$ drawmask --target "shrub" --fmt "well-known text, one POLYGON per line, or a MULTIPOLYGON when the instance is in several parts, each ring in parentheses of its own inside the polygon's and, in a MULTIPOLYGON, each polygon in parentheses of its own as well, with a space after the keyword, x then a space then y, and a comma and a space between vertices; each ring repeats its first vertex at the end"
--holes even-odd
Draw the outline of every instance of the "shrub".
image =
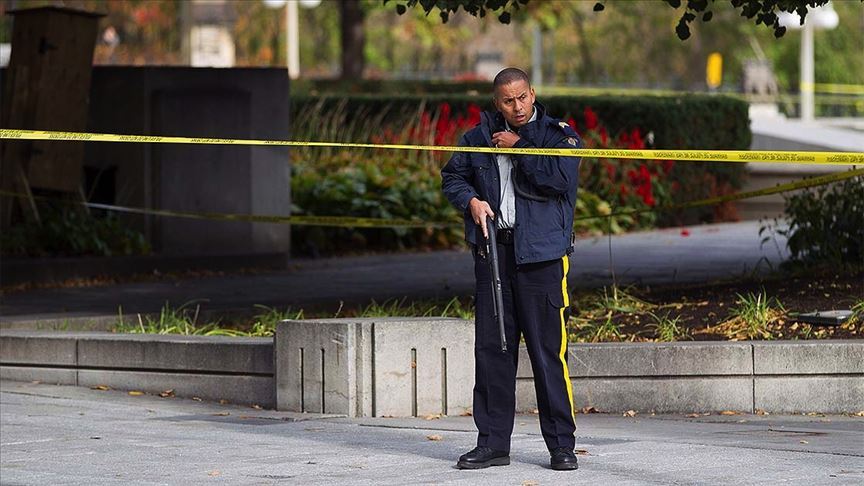
MULTIPOLYGON (((448 153, 370 149, 298 148, 291 152, 293 165, 292 192, 297 211, 304 214, 417 219, 428 221, 457 221, 461 219, 441 195, 439 170, 449 157, 448 153)), ((686 145, 707 140, 686 134, 673 136, 673 132, 689 132, 693 126, 716 134, 708 145, 693 148, 746 148, 749 142, 746 106, 734 100, 708 97, 681 100, 657 98, 647 102, 648 108, 633 108, 644 100, 596 97, 552 97, 543 99, 550 111, 568 121, 582 136, 589 148, 692 148, 686 145), (607 114, 619 110, 649 124, 642 127, 615 113, 610 117, 620 125, 609 125, 604 114, 586 103, 596 101, 607 114), (716 122, 717 128, 706 127, 700 116, 716 122)), ((346 141, 397 144, 454 145, 463 133, 477 124, 487 99, 475 96, 369 96, 298 98, 294 105, 294 137, 298 140, 346 141)), ((673 203, 684 197, 678 189, 688 186, 687 199, 725 194, 740 186, 740 168, 724 164, 678 164, 668 161, 609 160, 583 159, 577 214, 576 230, 595 234, 610 228, 616 232, 687 220, 710 220, 712 212, 664 215, 650 212, 601 219, 577 219, 586 215, 606 215, 620 209, 640 209, 673 203)), ((297 226, 293 232, 294 248, 306 253, 319 254, 372 248, 388 250, 405 248, 453 246, 462 240, 462 231, 457 226, 445 229, 348 229, 297 226)))
POLYGON ((856 177, 835 183, 804 190, 786 197, 785 212, 789 225, 786 229, 778 229, 777 233, 786 236, 793 263, 808 265, 817 264, 827 264, 864 267, 864 177, 856 177))
POLYGON ((150 248, 144 235, 125 226, 120 220, 110 213, 101 218, 88 211, 76 206, 48 204, 40 204, 41 225, 34 222, 14 225, 0 237, 0 247, 3 255, 26 256, 73 256, 86 255, 101 256, 134 255, 150 253, 150 248))

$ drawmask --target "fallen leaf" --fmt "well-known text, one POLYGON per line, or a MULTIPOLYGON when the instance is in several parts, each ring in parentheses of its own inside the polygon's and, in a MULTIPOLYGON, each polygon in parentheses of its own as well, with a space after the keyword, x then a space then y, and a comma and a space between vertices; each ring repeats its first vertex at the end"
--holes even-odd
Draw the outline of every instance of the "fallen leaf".
POLYGON ((218 470, 214 470, 209 473, 208 476, 212 477, 216 477, 221 475, 221 472, 218 470))
MULTIPOLYGON (((470 409, 466 409, 465 411, 460 414, 460 416, 472 416, 473 414, 472 410, 470 409)), ((863 411, 862 413, 864 413, 863 411)))
POLYGON ((535 408, 536 409, 532 409, 530 413, 535 415, 539 414, 539 410, 535 408))
POLYGON ((432 414, 424 416, 424 419, 428 421, 430 420, 434 420, 439 419, 443 416, 440 414, 432 414))
POLYGON ((228 416, 231 414, 228 412, 218 412, 220 413, 216 413, 210 414, 213 416, 228 416))
POLYGON ((770 415, 770 413, 762 409, 758 409, 755 411, 756 415, 770 415))
POLYGON ((680 234, 681 234, 682 237, 686 237, 690 235, 690 231, 686 229, 682 229, 680 234))
POLYGON ((525 480, 520 484, 523 486, 539 486, 539 482, 535 480, 525 480))
POLYGON ((191 398, 194 402, 195 401, 201 402, 203 400, 199 397, 194 396, 191 398))
POLYGON ((169 389, 159 393, 159 396, 165 398, 169 398, 174 397, 174 391, 173 389, 169 389))
POLYGON ((855 416, 864 417, 864 410, 857 412, 853 414, 855 416))
POLYGON ((625 417, 634 417, 639 413, 633 410, 629 410, 623 413, 624 418, 625 417))
POLYGON ((697 413, 693 413, 686 415, 686 417, 691 418, 697 418, 701 416, 701 414, 697 413))
POLYGON ((581 412, 584 414, 599 413, 599 410, 592 406, 582 407, 581 412))
POLYGON ((720 412, 720 415, 724 415, 728 416, 733 415, 738 415, 741 413, 736 411, 730 410, 724 410, 720 412))
POLYGON ((431 441, 440 441, 444 438, 441 435, 437 434, 433 434, 431 435, 427 435, 426 438, 431 441))
POLYGON ((575 449, 574 452, 577 455, 590 455, 586 449, 575 449))
POLYGON ((802 444, 808 444, 809 442, 805 440, 800 440, 799 442, 802 444))
POLYGON ((94 385, 96 386, 92 386, 91 389, 105 391, 110 389, 108 386, 104 385, 94 385))
POLYGON ((253 404, 252 407, 253 408, 259 410, 263 409, 262 408, 261 406, 257 404, 253 404))
POLYGON ((229 403, 228 401, 224 399, 220 399, 219 401, 219 405, 220 404, 224 405, 229 403))
POLYGON ((140 396, 144 395, 144 392, 135 390, 131 391, 129 391, 128 394, 132 396, 140 396))

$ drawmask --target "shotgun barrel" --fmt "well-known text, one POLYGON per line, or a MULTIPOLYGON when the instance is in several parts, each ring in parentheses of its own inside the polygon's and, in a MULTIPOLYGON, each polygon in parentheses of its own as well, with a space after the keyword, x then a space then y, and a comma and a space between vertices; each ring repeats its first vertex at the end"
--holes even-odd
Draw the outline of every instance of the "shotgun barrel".
POLYGON ((507 352, 507 346, 504 323, 504 306, 502 292, 502 285, 499 267, 499 261, 496 234, 496 223, 488 216, 486 216, 487 236, 486 241, 486 253, 490 267, 492 279, 492 291, 494 312, 499 326, 500 339, 502 352, 507 352))

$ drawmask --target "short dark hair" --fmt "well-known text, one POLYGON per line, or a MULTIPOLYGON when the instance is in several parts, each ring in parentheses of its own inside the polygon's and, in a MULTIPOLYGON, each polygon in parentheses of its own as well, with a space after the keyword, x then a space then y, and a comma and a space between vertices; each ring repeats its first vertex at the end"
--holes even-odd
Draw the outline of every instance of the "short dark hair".
POLYGON ((493 91, 499 87, 518 81, 524 81, 530 85, 530 81, 528 75, 520 69, 511 67, 509 68, 505 68, 496 75, 493 81, 493 91))

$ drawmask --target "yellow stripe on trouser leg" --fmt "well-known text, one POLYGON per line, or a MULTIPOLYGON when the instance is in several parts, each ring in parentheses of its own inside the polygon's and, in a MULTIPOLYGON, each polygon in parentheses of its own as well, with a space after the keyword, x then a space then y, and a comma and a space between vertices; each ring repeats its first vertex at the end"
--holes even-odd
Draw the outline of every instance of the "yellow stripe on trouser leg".
POLYGON ((564 311, 569 305, 569 297, 567 289, 567 276, 569 269, 569 259, 566 254, 562 259, 563 263, 563 267, 562 290, 564 306, 560 309, 561 331, 561 346, 559 356, 563 369, 563 374, 565 383, 567 390, 571 414, 575 426, 575 416, 573 400, 572 385, 569 375, 569 371, 565 357, 567 350, 567 337, 566 324, 564 316, 564 311))

